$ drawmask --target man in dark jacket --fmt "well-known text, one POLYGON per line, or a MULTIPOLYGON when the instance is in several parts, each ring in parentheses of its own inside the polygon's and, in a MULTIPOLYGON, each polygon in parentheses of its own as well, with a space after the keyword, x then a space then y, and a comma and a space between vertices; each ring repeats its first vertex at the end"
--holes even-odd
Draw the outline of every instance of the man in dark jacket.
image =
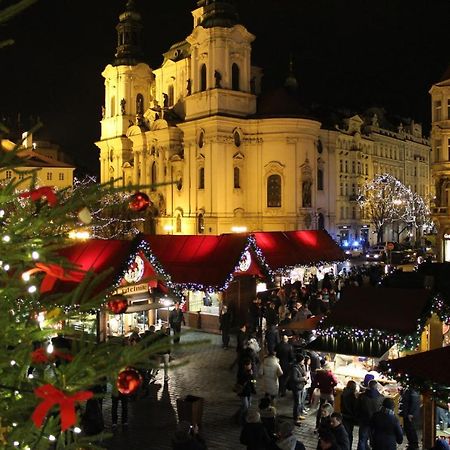
POLYGON ((372 435, 372 446, 373 450, 397 450, 397 444, 401 444, 403 441, 403 433, 398 420, 394 412, 394 404, 393 400, 389 398, 385 398, 383 401, 381 410, 374 413, 370 421, 370 428, 372 435))
POLYGON ((277 327, 276 325, 271 325, 266 332, 266 342, 267 350, 268 354, 273 353, 275 353, 277 345, 280 343, 280 339, 277 327))
POLYGON ((404 430, 408 443, 408 450, 415 450, 419 449, 419 441, 416 429, 416 421, 418 420, 420 413, 420 396, 418 392, 408 386, 407 388, 403 390, 400 402, 400 414, 403 419, 404 430))
POLYGON ((348 434, 343 424, 343 418, 341 413, 337 412, 333 412, 331 415, 331 422, 330 420, 332 434, 333 434, 336 440, 337 447, 341 450, 350 450, 350 443, 348 434))
POLYGON ((232 325, 233 317, 231 312, 225 304, 222 308, 222 311, 219 317, 220 327, 222 334, 222 345, 224 349, 228 349, 230 338, 230 330, 232 325))
POLYGON ((279 391, 281 397, 285 396, 286 392, 286 384, 290 373, 290 369, 292 364, 295 360, 293 346, 289 343, 289 339, 286 335, 282 337, 282 342, 277 345, 276 350, 276 355, 279 360, 280 364, 283 374, 279 379, 279 391))
POLYGON ((356 388, 357 386, 355 381, 349 380, 341 395, 341 410, 343 418, 343 424, 349 436, 350 448, 352 447, 353 439, 353 432, 354 426, 358 424, 357 413, 357 403, 356 388))
POLYGON ((174 343, 179 343, 180 339, 181 326, 182 322, 185 326, 185 321, 183 312, 180 308, 180 303, 176 301, 174 309, 170 312, 169 317, 169 323, 170 327, 173 331, 174 337, 174 343))
POLYGON ((295 423, 297 424, 301 423, 298 421, 306 419, 301 414, 304 408, 304 404, 302 406, 303 390, 307 380, 306 375, 306 369, 303 362, 304 358, 302 354, 296 355, 296 363, 292 365, 291 369, 290 376, 289 384, 293 394, 293 418, 295 423))
POLYGON ((256 411, 252 411, 247 414, 246 421, 241 432, 240 436, 240 440, 241 444, 245 445, 248 450, 260 450, 271 449, 272 441, 263 423, 261 422, 260 413, 256 411))
POLYGON ((359 420, 359 426, 358 445, 357 450, 368 450, 368 444, 370 433, 370 422, 373 415, 380 410, 384 397, 377 389, 377 381, 372 379, 368 384, 368 388, 359 396, 357 404, 357 413, 359 420))

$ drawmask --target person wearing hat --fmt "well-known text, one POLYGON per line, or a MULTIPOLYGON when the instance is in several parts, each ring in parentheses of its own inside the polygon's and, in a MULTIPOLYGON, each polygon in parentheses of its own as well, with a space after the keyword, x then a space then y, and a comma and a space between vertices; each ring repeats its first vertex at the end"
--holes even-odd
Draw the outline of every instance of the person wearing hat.
POLYGON ((370 429, 372 437, 372 450, 397 450, 397 444, 401 444, 403 441, 403 433, 399 421, 394 412, 394 401, 390 398, 384 398, 381 410, 374 413, 370 421, 370 429))
POLYGON ((241 444, 246 445, 247 450, 258 450, 269 449, 272 443, 271 439, 267 430, 261 420, 260 413, 257 411, 248 411, 245 422, 240 435, 240 440, 241 444))
POLYGON ((306 450, 304 444, 297 440, 296 436, 294 435, 294 431, 295 427, 293 423, 289 422, 282 422, 279 427, 278 438, 275 444, 275 449, 286 450, 306 450))
POLYGON ((172 438, 172 450, 206 450, 207 448, 204 439, 200 436, 197 424, 193 426, 188 422, 186 421, 181 421, 178 425, 174 434, 172 438))

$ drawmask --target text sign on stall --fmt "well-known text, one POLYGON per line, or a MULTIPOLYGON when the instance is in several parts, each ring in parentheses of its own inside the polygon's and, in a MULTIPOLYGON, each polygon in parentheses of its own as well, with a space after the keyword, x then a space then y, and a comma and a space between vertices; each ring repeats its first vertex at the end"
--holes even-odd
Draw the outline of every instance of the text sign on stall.
POLYGON ((141 284, 133 285, 121 287, 116 290, 117 294, 126 295, 142 293, 147 293, 148 291, 148 285, 145 283, 141 284))

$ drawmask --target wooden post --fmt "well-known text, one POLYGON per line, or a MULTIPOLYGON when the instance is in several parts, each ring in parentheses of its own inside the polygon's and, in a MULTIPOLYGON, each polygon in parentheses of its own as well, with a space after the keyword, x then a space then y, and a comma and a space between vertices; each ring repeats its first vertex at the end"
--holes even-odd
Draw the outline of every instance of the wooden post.
POLYGON ((422 441, 423 449, 430 449, 434 446, 436 438, 436 430, 435 425, 436 419, 435 415, 436 409, 435 401, 434 401, 429 393, 423 393, 423 430, 422 441))

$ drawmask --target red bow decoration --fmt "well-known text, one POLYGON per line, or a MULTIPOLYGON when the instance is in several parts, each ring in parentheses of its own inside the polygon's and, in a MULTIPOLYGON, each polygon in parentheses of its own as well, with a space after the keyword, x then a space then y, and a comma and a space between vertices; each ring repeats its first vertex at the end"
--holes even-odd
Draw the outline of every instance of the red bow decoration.
POLYGON ((51 384, 46 384, 35 389, 34 392, 36 396, 42 398, 44 401, 39 404, 34 411, 31 417, 36 427, 40 428, 47 414, 52 407, 56 405, 60 405, 61 425, 61 430, 64 431, 76 423, 75 403, 85 401, 93 397, 93 393, 90 391, 82 391, 70 396, 59 390, 51 384))
POLYGON ((34 268, 26 272, 27 274, 31 275, 37 272, 44 272, 48 275, 43 278, 40 289, 41 293, 44 293, 52 290, 57 279, 65 281, 81 282, 85 275, 84 271, 75 269, 67 270, 61 266, 57 264, 51 263, 44 263, 36 262, 34 268))
POLYGON ((32 352, 31 356, 33 364, 37 364, 48 363, 58 358, 70 362, 74 359, 73 355, 67 352, 55 350, 50 354, 48 353, 41 347, 32 352))
POLYGON ((19 198, 31 198, 32 201, 37 201, 45 197, 49 205, 53 207, 57 205, 58 201, 57 197, 52 188, 48 186, 44 186, 37 189, 26 192, 19 194, 19 198))

